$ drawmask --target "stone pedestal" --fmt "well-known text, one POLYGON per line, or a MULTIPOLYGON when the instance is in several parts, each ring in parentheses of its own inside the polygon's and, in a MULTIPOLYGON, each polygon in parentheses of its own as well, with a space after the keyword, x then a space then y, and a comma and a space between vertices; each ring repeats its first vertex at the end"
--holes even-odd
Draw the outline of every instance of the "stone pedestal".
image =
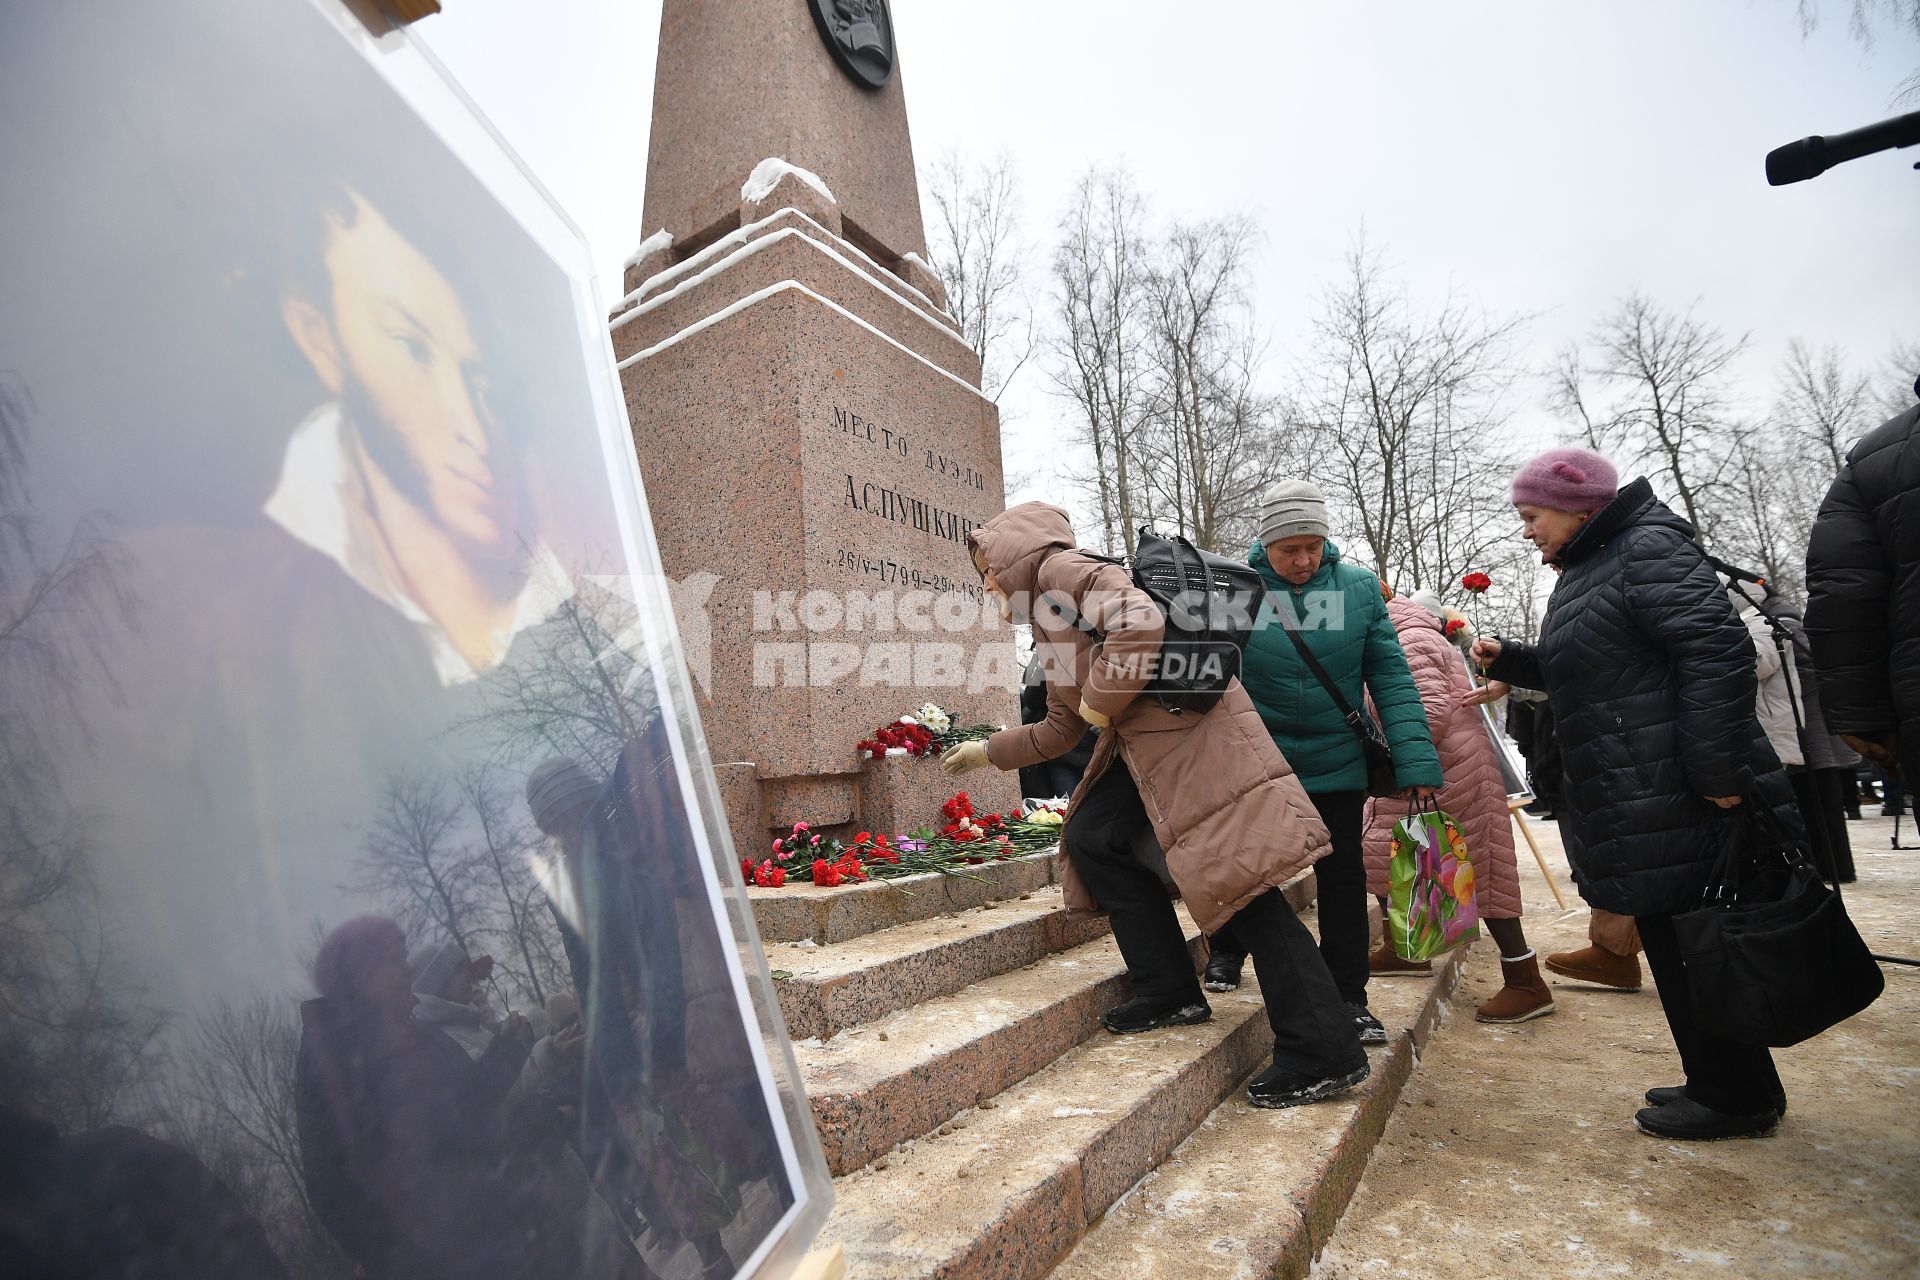
POLYGON ((868 762, 860 780, 857 826, 890 836, 928 825, 937 830, 942 824, 941 805, 957 791, 966 791, 978 813, 1012 814, 1020 802, 1017 774, 989 769, 975 771, 957 779, 946 775, 935 760, 896 758, 868 762))
MULTIPOLYGON (((1007 724, 1017 717, 1013 638, 985 600, 964 536, 1005 506, 996 409, 978 390, 980 371, 927 264, 900 74, 875 89, 838 67, 804 0, 665 0, 645 201, 648 235, 629 262, 611 330, 661 558, 674 580, 717 574, 700 619, 680 619, 681 636, 711 636, 702 719, 737 847, 756 854, 796 821, 894 834, 938 822, 940 801, 960 788, 931 761, 864 765, 855 744, 931 700, 964 724, 1007 724)), ((1004 811, 1018 801, 1013 777, 968 778, 984 809, 1004 811)))

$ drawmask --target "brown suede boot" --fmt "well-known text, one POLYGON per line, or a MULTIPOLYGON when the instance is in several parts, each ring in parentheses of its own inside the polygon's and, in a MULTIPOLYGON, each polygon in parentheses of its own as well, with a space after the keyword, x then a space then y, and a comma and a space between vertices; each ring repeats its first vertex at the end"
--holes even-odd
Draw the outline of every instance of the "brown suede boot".
POLYGON ((1551 954, 1545 958, 1545 967, 1552 972, 1574 980, 1624 990, 1639 990, 1643 983, 1638 957, 1619 955, 1593 944, 1575 951, 1551 954))
POLYGON ((1536 957, 1530 953, 1521 959, 1501 959, 1501 967, 1504 985, 1495 995, 1477 1008, 1476 1017, 1480 1022, 1516 1023, 1555 1013, 1553 998, 1547 985, 1540 975, 1536 957))
POLYGON ((1393 949, 1390 939, 1383 938, 1379 946, 1369 955, 1369 970, 1373 976, 1391 976, 1430 975, 1432 970, 1431 961, 1410 961, 1400 958, 1393 949))

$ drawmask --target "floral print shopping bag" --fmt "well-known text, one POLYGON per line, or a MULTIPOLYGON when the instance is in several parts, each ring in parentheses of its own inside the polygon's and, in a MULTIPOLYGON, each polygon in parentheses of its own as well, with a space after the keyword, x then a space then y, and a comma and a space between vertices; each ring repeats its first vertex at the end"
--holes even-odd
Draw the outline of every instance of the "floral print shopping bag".
POLYGON ((1389 870, 1389 930, 1396 955, 1411 961, 1427 960, 1479 937, 1477 900, 1474 891, 1474 870, 1464 838, 1453 818, 1428 802, 1409 806, 1408 815, 1394 825, 1389 870))

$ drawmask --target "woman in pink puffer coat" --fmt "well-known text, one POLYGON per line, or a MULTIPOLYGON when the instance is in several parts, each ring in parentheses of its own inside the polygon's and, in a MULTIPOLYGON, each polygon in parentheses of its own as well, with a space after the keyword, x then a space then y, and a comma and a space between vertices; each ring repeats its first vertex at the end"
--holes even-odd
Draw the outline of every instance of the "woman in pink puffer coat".
MULTIPOLYGON (((1438 599, 1423 591, 1413 598, 1389 598, 1388 608, 1426 709, 1430 731, 1440 756, 1445 783, 1434 802, 1458 823, 1471 856, 1480 917, 1501 952, 1503 988, 1476 1010, 1479 1021, 1519 1022, 1553 1013, 1553 1000, 1519 922, 1522 909, 1511 816, 1501 767, 1481 707, 1462 701, 1475 691, 1460 649, 1446 637, 1438 599)), ((1405 800, 1391 798, 1369 801, 1364 845, 1370 891, 1386 902, 1392 827, 1407 812, 1405 800)), ((1410 963, 1396 957, 1384 929, 1380 948, 1370 959, 1375 974, 1427 972, 1429 962, 1410 963)))

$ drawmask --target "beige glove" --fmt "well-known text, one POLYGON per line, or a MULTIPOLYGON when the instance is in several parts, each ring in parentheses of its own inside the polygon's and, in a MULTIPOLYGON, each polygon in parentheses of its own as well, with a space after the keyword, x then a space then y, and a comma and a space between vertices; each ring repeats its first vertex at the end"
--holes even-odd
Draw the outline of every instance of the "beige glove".
POLYGON ((1090 707, 1083 699, 1078 708, 1078 714, 1085 722, 1097 729, 1104 729, 1110 726, 1111 722, 1110 718, 1090 707))
POLYGON ((991 765, 985 742, 981 739, 962 743, 942 754, 941 764, 943 769, 948 775, 958 775, 991 765))

